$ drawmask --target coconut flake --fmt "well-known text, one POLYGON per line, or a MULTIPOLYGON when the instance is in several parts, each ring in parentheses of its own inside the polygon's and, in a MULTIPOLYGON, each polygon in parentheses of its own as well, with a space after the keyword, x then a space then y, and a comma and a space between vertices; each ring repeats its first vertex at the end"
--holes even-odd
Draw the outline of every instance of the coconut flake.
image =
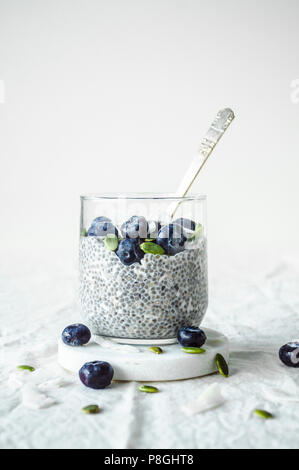
POLYGON ((207 387, 201 395, 197 399, 190 403, 181 407, 181 408, 185 415, 189 416, 209 410, 217 407, 224 403, 224 399, 221 393, 220 387, 218 383, 214 383, 207 387))
POLYGON ((56 403, 52 398, 48 397, 43 393, 39 391, 36 385, 32 384, 25 384, 22 389, 22 404, 27 408, 36 410, 48 407, 56 403))
POLYGON ((39 384, 38 387, 39 390, 44 391, 51 390, 63 387, 69 384, 71 382, 69 382, 62 377, 57 377, 57 378, 49 380, 39 384))

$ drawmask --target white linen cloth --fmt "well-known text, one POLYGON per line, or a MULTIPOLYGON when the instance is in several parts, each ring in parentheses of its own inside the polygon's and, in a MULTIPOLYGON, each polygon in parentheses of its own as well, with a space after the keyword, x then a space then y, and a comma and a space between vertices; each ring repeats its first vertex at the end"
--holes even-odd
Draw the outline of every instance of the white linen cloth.
POLYGON ((61 265, 23 264, 14 269, 8 263, 1 266, 0 289, 1 322, 0 327, 1 354, 0 383, 0 448, 186 448, 297 448, 299 443, 299 369, 285 367, 278 358, 278 347, 299 335, 297 328, 299 307, 299 266, 289 260, 249 273, 247 268, 218 263, 210 278, 210 304, 203 325, 216 329, 227 335, 230 341, 230 376, 227 380, 217 373, 203 378, 171 382, 157 383, 160 393, 153 394, 139 393, 137 383, 113 383, 109 388, 97 391, 84 387, 77 377, 62 370, 56 363, 56 346, 58 337, 65 326, 80 319, 76 298, 76 272, 61 265), (188 417, 180 410, 184 404, 194 401, 205 388, 212 383, 219 383, 225 402, 217 408, 188 417), (22 387, 28 382, 38 384, 38 390, 49 398, 49 406, 39 409, 29 409, 22 403, 22 387), (251 413, 256 408, 262 408, 275 414, 275 419, 264 421, 251 413), (90 404, 98 404, 102 411, 96 415, 85 415, 80 408, 90 404), (36 367, 36 371, 31 373, 16 372, 15 367, 19 364, 28 364, 36 367))

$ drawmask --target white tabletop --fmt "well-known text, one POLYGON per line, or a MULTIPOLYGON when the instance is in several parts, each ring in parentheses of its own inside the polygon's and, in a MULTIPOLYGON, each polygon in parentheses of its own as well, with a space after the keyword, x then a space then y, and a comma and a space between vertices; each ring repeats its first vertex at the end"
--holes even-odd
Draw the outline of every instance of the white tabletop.
POLYGON ((299 431, 299 403, 274 398, 278 393, 291 401, 299 397, 299 369, 285 367, 278 359, 278 348, 295 337, 299 306, 299 271, 292 262, 276 263, 264 269, 249 273, 246 269, 234 269, 227 264, 221 264, 218 271, 213 267, 210 282, 210 306, 203 324, 223 332, 230 339, 230 377, 226 379, 217 374, 195 379, 158 383, 159 393, 153 394, 139 393, 136 382, 113 383, 109 388, 97 391, 84 387, 76 377, 62 370, 56 363, 57 338, 64 326, 80 319, 76 299, 76 272, 63 265, 39 264, 35 262, 1 270, 1 323, 0 327, 1 355, 4 365, 0 370, 0 448, 227 448, 297 448, 299 431), (66 383, 60 388, 51 388, 45 393, 57 403, 44 409, 32 410, 22 404, 22 389, 7 382, 16 365, 25 363, 35 366, 36 372, 26 374, 26 381, 42 383, 50 379, 63 378, 66 383), (217 408, 191 417, 186 417, 180 407, 193 400, 210 384, 218 382, 226 402, 217 408), (262 408, 274 413, 275 419, 265 421, 251 414, 254 408, 262 408), (87 415, 81 412, 81 407, 97 402, 102 411, 96 415, 87 415))

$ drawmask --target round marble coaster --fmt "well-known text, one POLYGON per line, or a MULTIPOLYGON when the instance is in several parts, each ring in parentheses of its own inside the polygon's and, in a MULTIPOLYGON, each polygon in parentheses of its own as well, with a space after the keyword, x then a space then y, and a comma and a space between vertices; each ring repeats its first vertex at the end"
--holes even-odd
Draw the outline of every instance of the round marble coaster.
POLYGON ((207 340, 203 347, 206 351, 204 354, 189 354, 182 351, 179 343, 162 346, 163 354, 156 354, 150 351, 148 346, 140 346, 119 344, 101 337, 93 336, 92 340, 85 346, 77 347, 72 347, 64 344, 60 338, 58 345, 58 361, 61 366, 66 369, 77 374, 82 365, 86 362, 97 360, 106 361, 110 363, 115 371, 113 379, 123 381, 162 381, 177 380, 197 377, 207 375, 216 371, 215 357, 217 353, 223 354, 228 363, 229 353, 229 348, 228 339, 223 335, 215 330, 203 328, 207 336, 207 340))

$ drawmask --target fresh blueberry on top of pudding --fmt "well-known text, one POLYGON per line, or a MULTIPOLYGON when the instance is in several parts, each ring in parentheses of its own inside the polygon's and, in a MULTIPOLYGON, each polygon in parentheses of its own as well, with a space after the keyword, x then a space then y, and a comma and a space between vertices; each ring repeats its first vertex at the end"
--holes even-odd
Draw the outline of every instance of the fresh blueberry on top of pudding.
POLYGON ((135 239, 139 238, 144 240, 147 236, 148 232, 148 224, 146 220, 143 216, 131 216, 127 221, 123 223, 120 230, 121 230, 122 235, 124 238, 135 239))
POLYGON ((200 347, 204 344, 206 340, 206 336, 204 332, 204 331, 199 328, 194 327, 190 326, 186 326, 179 329, 177 336, 178 342, 184 347, 200 347))
POLYGON ((90 388, 97 389, 102 389, 110 385, 112 379, 114 374, 114 371, 112 367, 108 362, 102 361, 94 361, 85 363, 80 369, 79 372, 79 377, 82 383, 86 386, 90 388))
POLYGON ((286 365, 290 367, 299 367, 299 341, 295 339, 295 341, 290 342, 282 346, 279 351, 279 357, 282 362, 286 365))
POLYGON ((89 341, 91 337, 91 333, 88 327, 82 324, 78 323, 67 326, 63 331, 62 334, 62 339, 65 344, 72 346, 81 346, 85 344, 89 341))
POLYGON ((140 248, 138 239, 131 239, 128 238, 121 240, 115 253, 119 258, 121 262, 125 265, 130 265, 136 262, 140 262, 144 255, 144 253, 140 248))
POLYGON ((174 255, 184 250, 184 245, 187 239, 183 232, 182 227, 177 224, 170 224, 163 227, 159 230, 157 240, 156 238, 156 243, 163 247, 165 253, 170 255, 174 255))
POLYGON ((196 225, 194 221, 189 219, 183 218, 179 218, 172 222, 179 225, 185 229, 194 231, 196 227, 196 225))
POLYGON ((99 216, 101 217, 98 217, 93 220, 91 225, 87 232, 87 236, 105 236, 109 234, 113 234, 118 235, 118 232, 115 226, 114 226, 109 218, 103 216, 99 216))

